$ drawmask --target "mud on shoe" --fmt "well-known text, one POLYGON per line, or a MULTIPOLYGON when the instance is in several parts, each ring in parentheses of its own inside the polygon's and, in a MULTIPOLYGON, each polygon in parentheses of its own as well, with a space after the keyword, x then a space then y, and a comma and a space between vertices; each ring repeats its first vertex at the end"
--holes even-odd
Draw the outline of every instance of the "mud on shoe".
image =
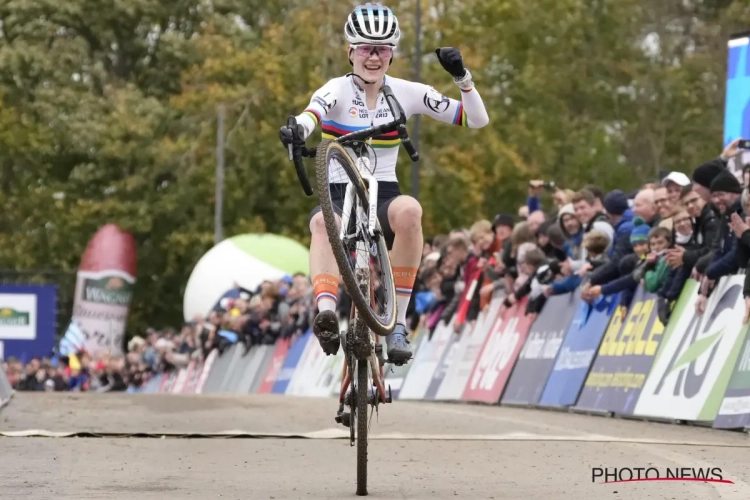
POLYGON ((409 346, 409 342, 406 336, 406 330, 404 325, 397 324, 392 334, 386 337, 386 342, 388 362, 398 365, 402 365, 408 361, 413 356, 409 346))
POLYGON ((313 332, 326 355, 336 355, 340 345, 340 336, 338 318, 334 311, 325 310, 319 313, 315 318, 313 324, 313 332))

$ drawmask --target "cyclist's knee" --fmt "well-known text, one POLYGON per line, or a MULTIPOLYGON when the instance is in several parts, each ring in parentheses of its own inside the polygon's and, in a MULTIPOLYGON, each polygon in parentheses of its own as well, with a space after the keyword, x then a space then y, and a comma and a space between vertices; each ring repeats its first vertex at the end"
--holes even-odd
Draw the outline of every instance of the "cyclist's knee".
POLYGON ((313 235, 320 235, 325 236, 327 235, 325 225, 324 217, 322 212, 318 212, 311 218, 309 226, 310 230, 313 235))
POLYGON ((418 201, 412 197, 403 195, 395 199, 391 204, 388 210, 388 215, 390 224, 394 232, 411 231, 417 228, 421 227, 422 213, 422 208, 418 201))

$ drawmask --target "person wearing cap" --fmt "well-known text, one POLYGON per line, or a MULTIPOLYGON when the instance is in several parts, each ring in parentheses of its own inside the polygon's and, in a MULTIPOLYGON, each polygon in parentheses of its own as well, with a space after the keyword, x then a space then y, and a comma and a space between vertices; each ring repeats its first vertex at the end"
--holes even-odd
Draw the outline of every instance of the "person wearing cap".
POLYGON ((661 186, 667 190, 667 195, 672 204, 673 205, 677 204, 681 197, 682 189, 691 183, 690 178, 682 172, 672 171, 661 181, 661 186))
POLYGON ((704 312, 710 287, 720 278, 733 273, 737 271, 738 267, 736 259, 736 252, 738 239, 730 227, 732 220, 732 214, 736 214, 744 221, 744 213, 741 201, 742 188, 737 178, 729 170, 725 169, 715 177, 710 186, 711 200, 721 217, 721 221, 719 225, 720 233, 718 238, 719 244, 706 270, 700 289, 700 295, 696 304, 696 311, 699 315, 704 312))

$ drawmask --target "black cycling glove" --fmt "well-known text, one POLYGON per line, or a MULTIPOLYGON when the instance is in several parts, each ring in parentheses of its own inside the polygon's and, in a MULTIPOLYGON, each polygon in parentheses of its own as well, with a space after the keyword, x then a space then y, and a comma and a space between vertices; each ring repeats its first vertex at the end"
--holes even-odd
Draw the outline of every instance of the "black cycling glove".
MULTIPOLYGON (((279 133, 279 137, 283 145, 286 146, 295 143, 294 139, 293 130, 289 126, 285 125, 280 128, 279 133)), ((299 140, 295 142, 299 143, 304 144, 304 128, 298 124, 297 127, 299 140)))
POLYGON ((439 61, 443 68, 456 79, 462 79, 466 74, 466 70, 463 63, 462 57, 459 50, 453 47, 446 47, 444 48, 437 48, 435 51, 439 61))

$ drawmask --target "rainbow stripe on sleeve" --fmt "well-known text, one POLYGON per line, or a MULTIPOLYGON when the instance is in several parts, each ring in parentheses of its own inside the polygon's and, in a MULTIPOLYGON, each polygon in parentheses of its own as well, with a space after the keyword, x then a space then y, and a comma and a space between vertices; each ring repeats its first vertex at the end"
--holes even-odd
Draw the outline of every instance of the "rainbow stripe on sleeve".
POLYGON ((456 125, 464 127, 468 127, 467 117, 465 112, 463 103, 461 101, 452 122, 455 126, 456 125))
POLYGON ((313 109, 308 108, 302 113, 311 117, 314 121, 316 126, 320 123, 321 119, 319 112, 313 109))

